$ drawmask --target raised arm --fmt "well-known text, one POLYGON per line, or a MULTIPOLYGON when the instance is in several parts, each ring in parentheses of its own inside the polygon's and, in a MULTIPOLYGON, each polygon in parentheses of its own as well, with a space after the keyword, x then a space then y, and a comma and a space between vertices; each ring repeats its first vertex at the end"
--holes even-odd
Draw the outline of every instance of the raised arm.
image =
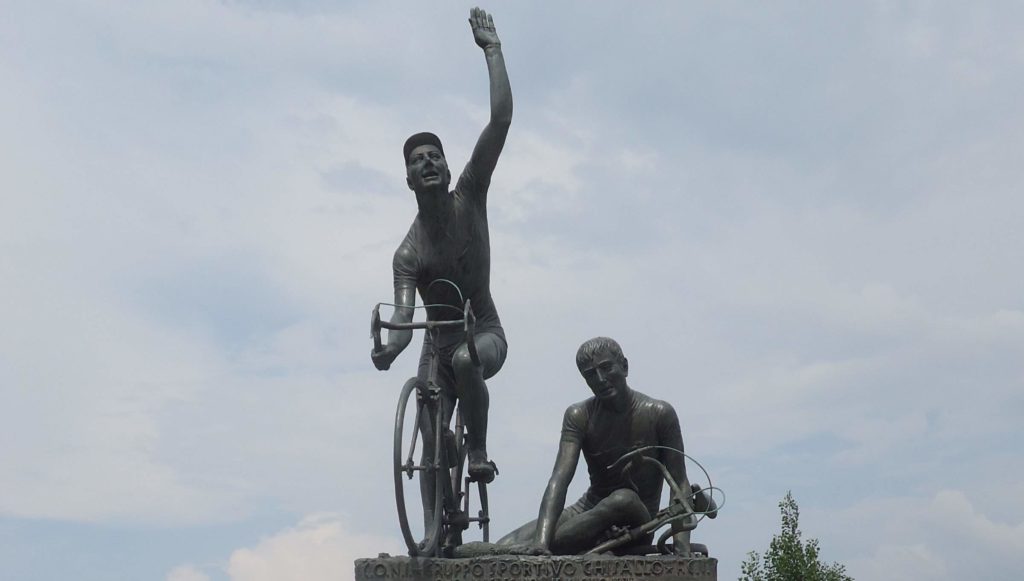
POLYGON ((510 85, 501 48, 501 43, 496 33, 492 17, 483 10, 474 7, 470 13, 469 22, 471 26, 476 44, 484 50, 488 70, 490 93, 490 118, 477 141, 470 159, 470 165, 484 183, 488 182, 503 148, 512 117, 513 103, 510 85))

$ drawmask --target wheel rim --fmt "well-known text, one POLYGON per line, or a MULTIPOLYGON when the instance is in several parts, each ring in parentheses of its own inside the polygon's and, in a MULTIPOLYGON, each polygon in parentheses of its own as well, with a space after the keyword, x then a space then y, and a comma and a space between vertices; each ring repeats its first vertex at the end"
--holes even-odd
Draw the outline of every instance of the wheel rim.
MULTIPOLYGON (((411 556, 431 556, 437 551, 443 513, 442 503, 443 497, 442 487, 446 480, 447 471, 423 466, 420 458, 424 445, 416 420, 423 421, 422 414, 431 412, 430 406, 419 402, 417 398, 418 381, 414 378, 403 387, 396 412, 394 435, 394 477, 396 504, 402 534, 411 556), (433 474, 435 488, 433 518, 425 524, 421 535, 417 527, 411 526, 408 508, 413 508, 412 519, 423 519, 423 504, 418 480, 428 474, 433 474)), ((435 445, 434 466, 439 467, 441 446, 435 445)))

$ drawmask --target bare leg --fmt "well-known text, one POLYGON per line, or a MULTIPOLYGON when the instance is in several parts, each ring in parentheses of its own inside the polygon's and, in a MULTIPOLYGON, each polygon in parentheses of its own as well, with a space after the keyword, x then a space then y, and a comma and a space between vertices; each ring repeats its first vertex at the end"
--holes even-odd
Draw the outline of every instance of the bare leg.
POLYGON ((530 543, 534 541, 537 521, 535 518, 500 538, 496 544, 501 545, 521 545, 530 543))
POLYGON ((489 394, 483 378, 482 367, 473 364, 466 345, 462 345, 455 352, 452 363, 456 384, 456 389, 467 431, 466 436, 469 457, 470 475, 474 476, 474 468, 487 460, 486 449, 486 438, 489 401, 489 394))
POLYGON ((496 467, 488 460, 486 443, 489 403, 489 394, 484 378, 492 376, 501 366, 504 360, 503 341, 491 333, 480 334, 477 340, 477 349, 481 365, 474 364, 466 344, 460 345, 453 354, 452 363, 457 393, 466 427, 466 439, 469 461, 468 472, 472 478, 486 482, 492 481, 496 473, 496 467))

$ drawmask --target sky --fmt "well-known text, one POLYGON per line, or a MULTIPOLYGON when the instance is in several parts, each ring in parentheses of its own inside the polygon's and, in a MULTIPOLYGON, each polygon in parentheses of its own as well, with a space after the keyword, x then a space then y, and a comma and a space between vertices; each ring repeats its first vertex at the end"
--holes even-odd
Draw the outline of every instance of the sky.
MULTIPOLYGON (((801 530, 858 580, 1010 579, 1024 567, 1024 227, 1024 38, 1019 34, 1024 5, 1012 2, 712 3, 492 2, 515 99, 514 120, 489 193, 493 294, 509 339, 509 358, 491 386, 489 452, 502 471, 490 490, 494 532, 509 531, 535 514, 554 459, 563 409, 590 394, 573 364, 578 345, 595 334, 616 337, 630 361, 630 386, 676 407, 687 448, 727 495, 722 513, 693 533, 719 560, 720 579, 735 579, 747 551, 763 551, 779 525, 778 501, 791 490, 801 509, 801 530)), ((405 182, 401 147, 407 135, 428 129, 441 135, 453 173, 462 167, 488 117, 486 66, 460 3, 332 2, 318 0, 4 1, 0 35, 0 579, 232 581, 345 579, 356 557, 403 553, 390 478, 392 421, 399 388, 416 369, 415 346, 384 374, 372 368, 367 323, 373 304, 392 298, 391 257, 417 210, 405 182)), ((587 485, 582 463, 568 495, 574 500, 587 485)))

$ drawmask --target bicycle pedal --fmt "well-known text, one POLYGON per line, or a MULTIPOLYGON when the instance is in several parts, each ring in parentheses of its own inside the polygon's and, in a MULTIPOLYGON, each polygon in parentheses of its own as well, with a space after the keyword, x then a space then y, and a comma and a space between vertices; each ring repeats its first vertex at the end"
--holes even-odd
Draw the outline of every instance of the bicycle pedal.
POLYGON ((492 482, 499 473, 497 465, 493 461, 489 460, 485 464, 488 469, 474 471, 473 469, 469 469, 469 474, 470 482, 482 482, 486 484, 492 482))

